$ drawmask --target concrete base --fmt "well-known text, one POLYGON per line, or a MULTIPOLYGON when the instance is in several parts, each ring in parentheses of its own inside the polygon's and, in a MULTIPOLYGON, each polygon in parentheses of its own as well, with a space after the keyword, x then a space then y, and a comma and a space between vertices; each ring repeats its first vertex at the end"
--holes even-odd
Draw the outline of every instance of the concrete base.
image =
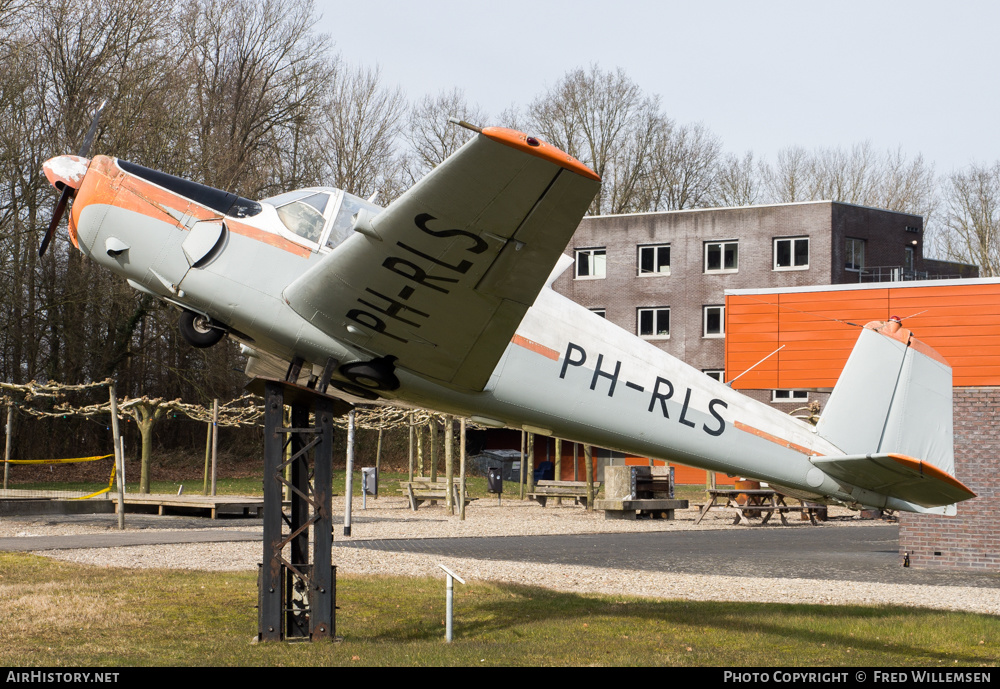
POLYGON ((595 500, 594 509, 605 511, 605 519, 629 519, 633 520, 643 517, 673 520, 675 509, 687 509, 689 505, 688 500, 664 499, 602 499, 595 500))

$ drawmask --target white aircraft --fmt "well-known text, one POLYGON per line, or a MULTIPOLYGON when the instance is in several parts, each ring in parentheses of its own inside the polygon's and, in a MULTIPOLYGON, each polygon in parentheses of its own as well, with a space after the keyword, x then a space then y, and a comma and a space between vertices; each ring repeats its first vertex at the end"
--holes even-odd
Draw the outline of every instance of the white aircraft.
POLYGON ((466 417, 486 426, 507 426, 764 481, 790 495, 814 501, 954 515, 954 503, 976 496, 954 477, 951 369, 939 355, 894 322, 865 328, 816 428, 742 395, 552 291, 550 282, 573 261, 562 253, 599 187, 599 177, 578 161, 545 142, 516 131, 488 127, 385 209, 334 188, 301 189, 257 202, 107 156, 85 157, 93 127, 81 155, 55 157, 43 165, 49 180, 64 192, 40 251, 44 252, 69 198, 74 198, 69 221, 70 240, 83 254, 125 278, 131 286, 179 308, 181 333, 194 347, 207 347, 227 336, 241 342, 249 356, 247 374, 316 384, 349 401, 370 400, 429 408, 466 417))

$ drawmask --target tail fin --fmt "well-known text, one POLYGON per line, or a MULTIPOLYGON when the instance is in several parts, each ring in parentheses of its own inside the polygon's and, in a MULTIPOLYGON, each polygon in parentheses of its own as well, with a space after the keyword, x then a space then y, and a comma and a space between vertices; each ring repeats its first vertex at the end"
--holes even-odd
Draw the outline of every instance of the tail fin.
POLYGON ((859 501, 868 491, 925 508, 934 508, 976 496, 954 478, 952 399, 952 370, 943 357, 894 321, 869 323, 863 330, 820 419, 816 432, 840 448, 844 456, 814 458, 814 464, 835 478, 856 487, 859 501))

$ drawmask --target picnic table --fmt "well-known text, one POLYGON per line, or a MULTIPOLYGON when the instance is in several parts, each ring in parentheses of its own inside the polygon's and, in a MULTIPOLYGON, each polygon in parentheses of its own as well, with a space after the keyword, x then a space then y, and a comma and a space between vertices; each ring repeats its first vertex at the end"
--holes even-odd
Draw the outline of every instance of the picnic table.
MULTIPOLYGON (((545 506, 548 498, 564 498, 573 499, 576 504, 587 505, 587 481, 569 481, 541 480, 536 482, 534 491, 527 494, 529 498, 537 501, 541 506, 545 506)), ((596 480, 593 484, 593 494, 596 496, 602 484, 596 480)))
POLYGON ((788 525, 785 514, 792 511, 807 514, 811 523, 817 525, 816 516, 825 512, 825 506, 808 503, 796 505, 786 505, 786 496, 775 490, 761 488, 757 489, 734 488, 730 489, 708 489, 709 500, 702 506, 694 525, 698 525, 712 508, 734 512, 734 524, 754 525, 750 517, 761 517, 760 525, 765 525, 776 511, 783 525, 788 525), (739 496, 745 496, 746 501, 743 505, 736 501, 739 496))
MULTIPOLYGON (((408 497, 411 509, 416 512, 420 504, 427 501, 447 500, 447 479, 441 478, 433 481, 428 478, 419 478, 412 481, 400 481, 399 492, 408 497)), ((454 478, 451 486, 454 505, 459 505, 461 486, 460 478, 454 478)), ((465 498, 465 506, 477 498, 470 498, 466 493, 465 498)))

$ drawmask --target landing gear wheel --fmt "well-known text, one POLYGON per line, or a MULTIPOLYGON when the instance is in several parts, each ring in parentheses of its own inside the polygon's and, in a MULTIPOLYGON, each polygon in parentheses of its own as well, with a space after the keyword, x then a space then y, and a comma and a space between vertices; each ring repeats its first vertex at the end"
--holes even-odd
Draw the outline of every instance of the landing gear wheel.
POLYGON ((400 385, 398 378, 394 374, 393 357, 382 357, 368 362, 359 362, 345 365, 340 368, 340 373, 357 386, 374 390, 390 391, 397 389, 400 385))
POLYGON ((183 311, 179 320, 179 328, 181 336, 187 343, 196 348, 205 348, 213 346, 221 340, 226 334, 225 330, 212 325, 210 320, 203 316, 189 311, 183 311))

